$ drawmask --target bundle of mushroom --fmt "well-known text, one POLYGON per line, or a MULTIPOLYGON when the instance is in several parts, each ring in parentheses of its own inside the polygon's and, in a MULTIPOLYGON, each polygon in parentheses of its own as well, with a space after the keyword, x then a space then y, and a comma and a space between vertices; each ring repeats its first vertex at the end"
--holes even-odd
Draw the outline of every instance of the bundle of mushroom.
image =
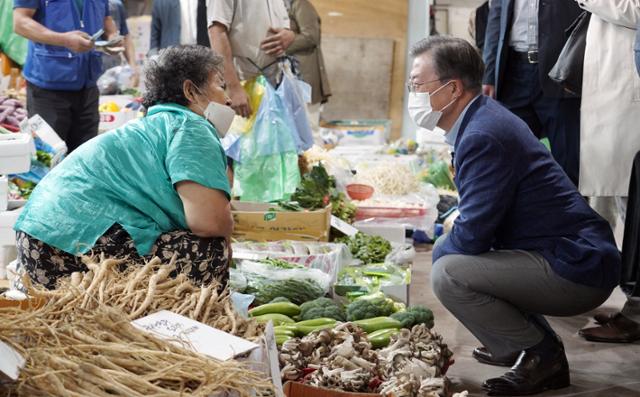
POLYGON ((315 332, 301 339, 296 338, 286 341, 281 348, 280 359, 283 380, 299 380, 307 369, 316 370, 304 378, 305 382, 314 386, 357 392, 377 392, 385 396, 408 397, 429 397, 445 395, 448 382, 442 373, 450 361, 452 354, 442 341, 442 337, 433 333, 423 324, 414 326, 412 330, 405 329, 392 338, 391 346, 381 350, 373 350, 364 332, 353 323, 343 323, 334 328, 315 332))

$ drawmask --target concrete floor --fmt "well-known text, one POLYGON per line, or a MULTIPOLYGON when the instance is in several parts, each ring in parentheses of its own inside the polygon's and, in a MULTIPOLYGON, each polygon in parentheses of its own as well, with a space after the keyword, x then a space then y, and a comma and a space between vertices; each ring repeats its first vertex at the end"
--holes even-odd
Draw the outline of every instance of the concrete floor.
MULTIPOLYGON (((631 345, 594 343, 588 342, 578 336, 577 331, 591 322, 591 312, 581 316, 566 318, 548 318, 551 324, 564 341, 571 369, 572 387, 539 395, 541 396, 622 397, 640 396, 640 342, 631 345)), ((480 364, 471 357, 472 349, 480 345, 476 338, 446 310, 432 293, 430 286, 431 251, 422 249, 418 254, 413 270, 410 300, 412 304, 423 304, 432 309, 435 317, 435 329, 444 336, 445 341, 454 353, 455 363, 447 374, 453 384, 453 391, 457 392, 467 390, 473 396, 485 396, 480 387, 484 380, 501 375, 507 369, 480 364)), ((617 289, 610 298, 599 310, 606 311, 615 311, 620 309, 625 301, 625 296, 617 289)))

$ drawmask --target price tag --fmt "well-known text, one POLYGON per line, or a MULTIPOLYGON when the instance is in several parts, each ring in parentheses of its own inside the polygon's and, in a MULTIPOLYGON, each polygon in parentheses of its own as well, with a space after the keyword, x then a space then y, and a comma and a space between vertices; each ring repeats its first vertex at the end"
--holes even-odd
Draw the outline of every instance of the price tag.
POLYGON ((358 233, 358 229, 357 229, 351 225, 343 221, 339 218, 335 216, 331 215, 331 226, 336 229, 348 236, 352 237, 353 236, 358 233))

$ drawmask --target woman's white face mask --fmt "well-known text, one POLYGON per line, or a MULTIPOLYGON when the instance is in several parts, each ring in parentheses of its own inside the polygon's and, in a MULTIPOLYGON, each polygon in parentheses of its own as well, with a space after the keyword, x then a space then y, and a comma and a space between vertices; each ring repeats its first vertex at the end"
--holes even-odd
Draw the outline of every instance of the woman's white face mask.
POLYGON ((444 110, 454 103, 457 98, 455 98, 448 104, 444 108, 439 111, 434 110, 430 98, 451 82, 451 80, 437 89, 433 93, 423 92, 410 92, 408 102, 408 112, 412 119, 417 125, 430 131, 433 131, 442 116, 444 110))
MULTIPOLYGON (((215 128, 220 138, 223 138, 227 133, 232 123, 235 116, 235 112, 231 107, 212 101, 210 101, 205 109, 200 109, 203 111, 203 115, 215 128)), ((202 91, 196 87, 196 89, 203 97, 202 91)))

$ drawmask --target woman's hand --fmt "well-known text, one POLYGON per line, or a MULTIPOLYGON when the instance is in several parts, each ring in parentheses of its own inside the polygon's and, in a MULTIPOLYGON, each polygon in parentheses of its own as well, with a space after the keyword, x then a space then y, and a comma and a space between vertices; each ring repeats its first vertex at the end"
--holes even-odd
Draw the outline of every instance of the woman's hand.
POLYGON ((233 231, 234 222, 232 216, 230 203, 225 193, 219 190, 211 189, 192 181, 183 181, 176 184, 176 189, 180 197, 183 204, 187 226, 197 236, 206 238, 215 237, 229 239, 233 231))

